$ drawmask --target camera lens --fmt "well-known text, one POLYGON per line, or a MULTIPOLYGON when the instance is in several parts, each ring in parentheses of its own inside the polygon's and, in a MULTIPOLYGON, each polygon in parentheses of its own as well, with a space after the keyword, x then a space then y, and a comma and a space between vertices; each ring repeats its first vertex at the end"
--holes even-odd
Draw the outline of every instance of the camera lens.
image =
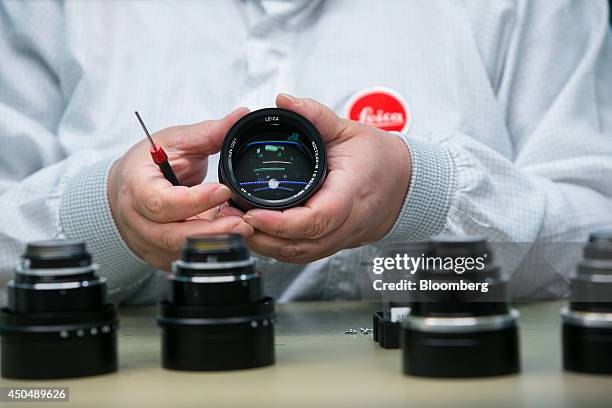
POLYGON ((219 180, 233 191, 232 204, 245 211, 254 207, 270 209, 285 209, 301 205, 318 190, 326 177, 327 169, 326 151, 323 140, 316 128, 305 118, 294 112, 279 108, 266 108, 249 113, 238 121, 228 132, 221 149, 219 168, 219 180))
POLYGON ((0 325, 2 364, 2 376, 11 378, 40 379, 77 377, 111 372, 117 370, 117 352, 116 339, 117 319, 115 309, 112 304, 106 304, 106 288, 104 279, 99 276, 84 243, 78 241, 55 240, 29 243, 13 278, 7 285, 8 306, 0 311, 0 325))
POLYGON ((563 324, 562 329, 563 357, 564 368, 573 371, 597 374, 612 374, 612 306, 612 230, 602 230, 591 233, 588 243, 584 246, 584 258, 579 262, 575 276, 571 280, 572 286, 569 306, 563 308, 561 312, 563 324))
POLYGON ((162 364, 164 368, 179 370, 225 370, 266 366, 274 363, 274 327, 275 320, 273 299, 263 296, 260 274, 254 269, 254 262, 240 235, 219 235, 215 236, 189 237, 182 251, 180 260, 173 263, 173 271, 169 277, 170 287, 168 299, 161 303, 158 322, 162 330, 162 364))
POLYGON ((432 267, 418 269, 415 276, 421 289, 410 302, 410 311, 404 320, 401 339, 403 351, 404 373, 412 375, 435 377, 473 377, 509 374, 518 372, 520 368, 519 347, 517 322, 518 312, 510 308, 508 299, 507 279, 493 262, 493 258, 486 241, 480 237, 442 237, 430 242, 430 249, 423 261, 432 267), (473 290, 460 288, 478 288, 478 284, 486 284, 486 290, 473 290), (475 268, 464 269, 468 263, 475 268))

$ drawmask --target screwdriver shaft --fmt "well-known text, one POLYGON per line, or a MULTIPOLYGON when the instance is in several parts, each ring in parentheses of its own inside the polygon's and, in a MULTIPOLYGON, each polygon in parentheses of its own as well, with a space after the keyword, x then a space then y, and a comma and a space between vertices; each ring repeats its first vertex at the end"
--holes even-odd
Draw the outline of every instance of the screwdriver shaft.
POLYGON ((153 148, 156 148, 156 146, 149 132, 139 114, 138 111, 135 111, 135 114, 140 124, 150 143, 153 148))
POLYGON ((156 145, 153 140, 142 119, 137 111, 134 112, 139 122, 151 145, 150 153, 152 158, 154 162, 159 168, 163 175, 165 179, 169 181, 172 185, 176 186, 180 185, 179 181, 170 164, 167 155, 161 146, 156 145))

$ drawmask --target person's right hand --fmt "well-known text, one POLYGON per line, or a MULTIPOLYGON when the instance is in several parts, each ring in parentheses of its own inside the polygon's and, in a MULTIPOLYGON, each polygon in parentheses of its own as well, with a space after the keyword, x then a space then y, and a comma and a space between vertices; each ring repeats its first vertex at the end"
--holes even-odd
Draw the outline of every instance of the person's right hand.
POLYGON ((153 139, 166 150, 172 166, 182 186, 173 186, 164 178, 158 167, 153 163, 149 151, 150 144, 145 140, 135 145, 120 159, 115 163, 110 172, 108 186, 108 197, 114 220, 122 237, 130 248, 146 262, 159 269, 168 270, 172 261, 177 259, 180 248, 187 237, 193 235, 220 233, 237 233, 247 237, 253 233, 253 228, 242 220, 240 211, 224 207, 222 216, 218 216, 219 206, 223 206, 231 196, 230 188, 218 183, 201 184, 206 174, 208 156, 219 151, 224 137, 231 126, 249 111, 245 108, 240 108, 219 120, 205 121, 197 124, 167 128, 154 134, 153 139))

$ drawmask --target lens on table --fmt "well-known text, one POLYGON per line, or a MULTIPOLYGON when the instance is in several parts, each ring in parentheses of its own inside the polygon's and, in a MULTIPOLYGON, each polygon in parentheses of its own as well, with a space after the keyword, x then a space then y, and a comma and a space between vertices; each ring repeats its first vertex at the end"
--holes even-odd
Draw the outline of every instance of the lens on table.
POLYGON ((436 284, 443 288, 456 284, 487 284, 487 291, 421 289, 410 304, 410 312, 404 321, 402 332, 402 341, 404 373, 417 376, 440 377, 475 377, 511 374, 520 371, 518 328, 518 312, 512 309, 508 301, 508 280, 493 261, 492 252, 483 237, 441 237, 430 242, 430 249, 426 256, 430 259, 439 259, 456 267, 449 269, 434 263, 436 267, 420 270, 415 274, 417 281, 424 281, 433 288, 436 284), (469 258, 481 261, 483 268, 474 268, 470 270, 458 270, 459 260, 469 258))
POLYGON ((8 306, 0 311, 0 325, 2 364, 2 376, 11 378, 42 379, 76 377, 113 372, 117 369, 117 356, 116 333, 118 323, 114 305, 106 303, 106 287, 104 279, 99 276, 84 243, 79 241, 56 240, 29 243, 13 278, 7 285, 8 306))
POLYGON ((173 271, 169 278, 170 287, 168 299, 161 303, 158 323, 162 330, 162 366, 169 369, 182 370, 226 370, 266 366, 274 363, 274 329, 275 319, 273 299, 263 296, 260 273, 255 269, 253 260, 241 237, 237 235, 219 235, 215 236, 190 237, 182 250, 181 259, 173 263, 173 271))
POLYGON ((579 262, 575 276, 571 280, 572 286, 569 305, 562 309, 562 321, 563 366, 566 370, 596 374, 612 374, 612 230, 601 230, 593 232, 584 248, 584 258, 579 262))

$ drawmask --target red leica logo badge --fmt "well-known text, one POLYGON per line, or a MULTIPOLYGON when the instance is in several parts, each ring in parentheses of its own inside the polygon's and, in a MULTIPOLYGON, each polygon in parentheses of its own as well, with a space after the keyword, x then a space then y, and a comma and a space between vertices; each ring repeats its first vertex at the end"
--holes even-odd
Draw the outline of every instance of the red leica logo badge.
POLYGON ((347 117, 352 120, 358 121, 378 128, 385 131, 391 131, 402 132, 408 129, 410 121, 409 113, 406 104, 401 96, 392 90, 387 88, 376 87, 367 89, 359 92, 350 99, 347 105, 347 117))

